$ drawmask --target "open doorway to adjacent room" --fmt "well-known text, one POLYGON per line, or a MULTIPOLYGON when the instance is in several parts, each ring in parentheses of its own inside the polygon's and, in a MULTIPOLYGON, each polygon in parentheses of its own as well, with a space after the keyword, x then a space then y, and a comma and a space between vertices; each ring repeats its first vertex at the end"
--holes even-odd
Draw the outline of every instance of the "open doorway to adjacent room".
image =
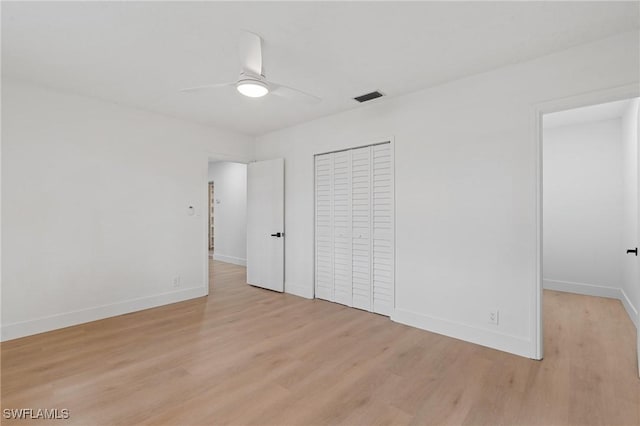
POLYGON ((636 343, 640 297, 639 264, 637 254, 639 235, 638 124, 640 97, 616 101, 544 114, 542 125, 542 240, 543 329, 545 360, 570 360, 572 367, 583 368, 587 376, 593 363, 611 364, 610 374, 635 374, 637 359, 636 343), (589 348, 589 359, 583 356, 585 347, 589 348), (613 354, 610 347, 618 348, 613 354))
POLYGON ((280 158, 245 163, 209 156, 207 166, 207 175, 203 185, 204 203, 207 207, 203 216, 203 246, 209 283, 209 295, 215 287, 225 286, 225 281, 235 286, 239 282, 279 292, 284 292, 284 160, 280 158))
POLYGON ((246 266, 246 243, 247 233, 246 229, 247 189, 247 165, 242 163, 223 161, 210 161, 208 165, 208 212, 209 216, 208 239, 210 258, 215 260, 238 265, 246 266))

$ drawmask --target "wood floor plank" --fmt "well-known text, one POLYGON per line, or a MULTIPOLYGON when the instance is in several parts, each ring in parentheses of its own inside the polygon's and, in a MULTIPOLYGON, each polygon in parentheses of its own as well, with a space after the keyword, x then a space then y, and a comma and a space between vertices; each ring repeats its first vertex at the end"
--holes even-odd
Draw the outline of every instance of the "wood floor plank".
MULTIPOLYGON (((92 425, 192 425, 215 424, 254 425, 458 425, 563 425, 640 425, 640 381, 636 376, 635 330, 619 301, 545 291, 545 361, 534 361, 391 322, 388 318, 320 300, 309 300, 247 286, 245 267, 210 261, 211 286, 210 296, 1 343, 1 408, 68 408, 72 417, 63 424, 92 425)), ((2 424, 46 424, 39 420, 6 421, 2 424)))

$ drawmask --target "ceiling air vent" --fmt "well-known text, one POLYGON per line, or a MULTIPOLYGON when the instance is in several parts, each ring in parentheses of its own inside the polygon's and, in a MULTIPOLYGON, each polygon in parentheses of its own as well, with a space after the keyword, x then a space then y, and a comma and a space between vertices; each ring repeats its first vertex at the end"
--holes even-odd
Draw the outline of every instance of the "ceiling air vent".
POLYGON ((354 98, 354 100, 355 100, 361 103, 375 99, 383 96, 383 94, 382 93, 378 91, 374 91, 354 98))

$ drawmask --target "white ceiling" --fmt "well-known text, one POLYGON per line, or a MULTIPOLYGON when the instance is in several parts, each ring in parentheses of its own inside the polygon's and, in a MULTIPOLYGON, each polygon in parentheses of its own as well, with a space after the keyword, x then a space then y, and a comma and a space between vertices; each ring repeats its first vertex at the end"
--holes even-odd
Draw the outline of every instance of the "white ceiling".
POLYGON ((622 117, 626 112, 628 108, 632 105, 633 99, 628 99, 583 107, 547 114, 543 116, 543 127, 547 129, 579 124, 583 123, 594 122, 618 118, 622 117))
POLYGON ((377 89, 393 97, 454 79, 540 56, 639 27, 639 2, 473 2, 469 3, 417 2, 400 3, 386 2, 215 3, 199 2, 72 2, 64 3, 2 2, 2 75, 83 94, 249 134, 260 134, 359 106, 350 98, 377 89), (264 38, 265 72, 269 79, 305 90, 324 98, 320 105, 299 104, 272 96, 259 99, 244 98, 232 88, 201 94, 181 94, 181 87, 235 80, 239 70, 236 48, 239 29, 253 30, 264 38))

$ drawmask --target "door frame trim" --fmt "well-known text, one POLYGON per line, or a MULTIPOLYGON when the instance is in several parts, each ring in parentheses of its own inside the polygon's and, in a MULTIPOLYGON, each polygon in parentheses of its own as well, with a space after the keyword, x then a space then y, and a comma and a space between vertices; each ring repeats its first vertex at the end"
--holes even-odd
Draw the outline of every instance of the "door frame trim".
POLYGON ((543 323, 543 311, 542 307, 543 295, 543 195, 543 137, 542 118, 544 114, 632 98, 640 97, 640 84, 635 82, 627 84, 584 93, 578 95, 544 101, 532 105, 530 116, 531 120, 533 139, 533 145, 535 152, 535 218, 536 223, 535 230, 535 281, 531 292, 530 319, 531 353, 530 358, 540 360, 544 358, 543 323))

